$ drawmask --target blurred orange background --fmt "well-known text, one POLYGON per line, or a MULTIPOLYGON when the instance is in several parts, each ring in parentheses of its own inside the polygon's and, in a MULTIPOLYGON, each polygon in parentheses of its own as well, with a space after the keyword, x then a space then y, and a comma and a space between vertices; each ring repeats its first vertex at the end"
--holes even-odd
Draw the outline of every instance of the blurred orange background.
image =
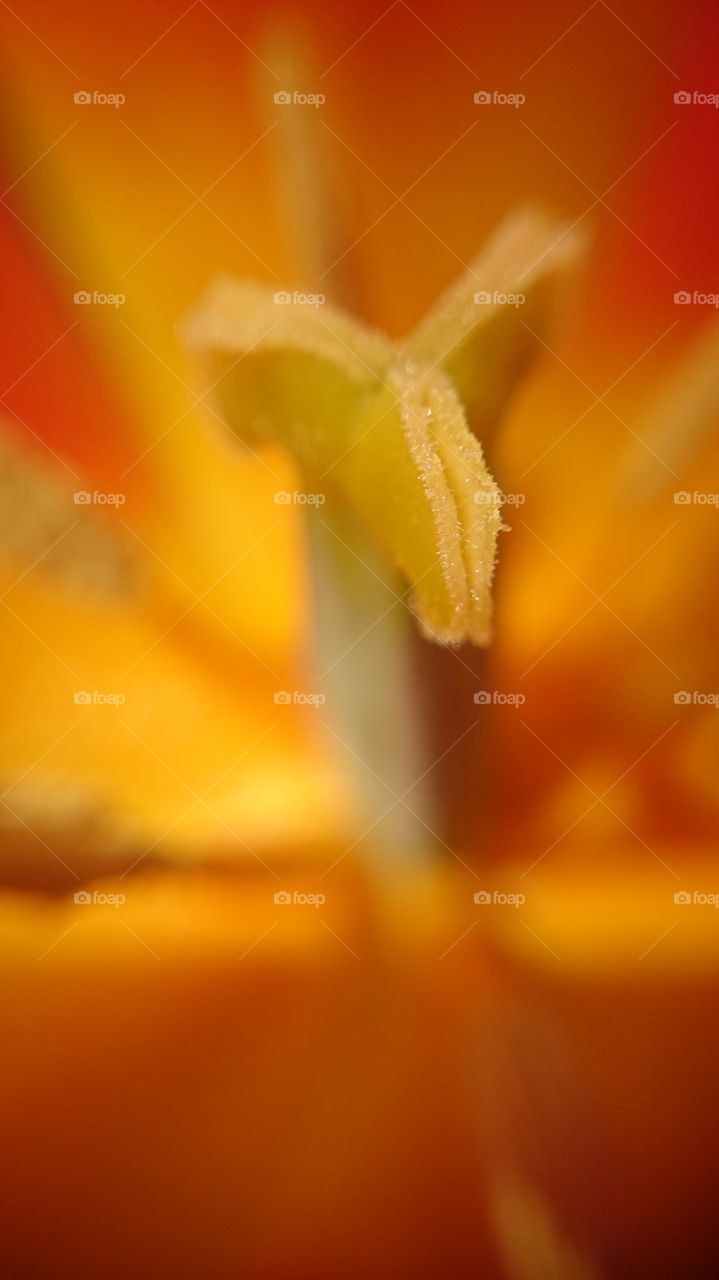
POLYGON ((7 296, 0 349, 2 413, 1 639, 8 675, 0 743, 3 1014, 10 1045, 2 1110, 10 1146, 3 1224, 12 1276, 364 1276, 631 1277, 717 1274, 711 1215, 717 1166, 712 1106, 719 1047, 709 1011, 716 994, 717 918, 710 906, 676 904, 676 892, 716 894, 717 712, 710 701, 675 702, 678 691, 716 692, 716 504, 674 502, 675 492, 719 493, 719 330, 712 305, 676 305, 676 292, 718 293, 719 257, 713 214, 719 116, 711 105, 676 103, 676 92, 716 94, 717 6, 628 3, 298 5, 17 3, 2 6, 3 58, 0 249, 7 296), (508 503, 498 565, 496 637, 488 655, 416 652, 435 737, 447 846, 421 866, 379 875, 353 853, 347 761, 311 710, 283 716, 272 695, 312 680, 311 580, 301 513, 272 503, 294 473, 280 453, 248 457, 207 407, 180 326, 212 277, 227 273, 285 287, 308 286, 297 192, 273 101, 289 58, 324 101, 310 127, 330 179, 346 245, 320 285, 393 336, 408 332, 512 209, 545 205, 586 232, 587 257, 488 454, 508 503), (275 911, 271 894, 286 884, 328 894, 325 914, 275 911), (127 894, 123 910, 77 911, 78 885, 127 894), (478 889, 525 893, 526 906, 478 912, 471 895, 478 889), (122 708, 74 706, 77 689, 123 690, 122 708), (476 687, 523 693, 522 706, 474 706, 476 687), (77 489, 123 494, 120 506, 73 506, 77 489), (474 104, 480 89, 525 95, 521 107, 474 104), (120 306, 75 305, 77 291, 124 295, 120 306), (122 105, 75 103, 75 93, 124 94, 122 105))

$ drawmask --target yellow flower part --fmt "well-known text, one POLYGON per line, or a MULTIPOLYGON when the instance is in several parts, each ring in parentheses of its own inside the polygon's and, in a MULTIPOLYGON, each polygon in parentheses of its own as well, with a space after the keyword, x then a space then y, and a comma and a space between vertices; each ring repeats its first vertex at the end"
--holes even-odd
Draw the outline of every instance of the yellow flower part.
POLYGON ((220 409, 240 438, 254 442, 280 442, 296 460, 308 486, 326 493, 334 503, 349 509, 409 583, 412 605, 425 635, 438 642, 487 644, 491 637, 491 585, 500 526, 500 494, 488 470, 476 432, 488 430, 504 406, 535 341, 534 324, 542 325, 557 277, 576 257, 577 239, 541 215, 525 213, 512 219, 410 337, 395 343, 339 310, 308 296, 273 292, 268 286, 227 279, 218 282, 187 327, 188 341, 206 357, 220 409))

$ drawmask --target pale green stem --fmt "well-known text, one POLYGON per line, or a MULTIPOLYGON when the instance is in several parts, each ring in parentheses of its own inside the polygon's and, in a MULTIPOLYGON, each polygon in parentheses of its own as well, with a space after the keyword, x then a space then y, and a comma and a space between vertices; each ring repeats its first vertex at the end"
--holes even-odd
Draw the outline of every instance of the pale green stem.
POLYGON ((425 731, 418 697, 417 676, 412 659, 414 621, 409 613, 398 578, 382 556, 342 511, 333 510, 329 503, 313 511, 308 519, 315 601, 313 657, 319 677, 319 687, 326 697, 325 718, 339 739, 358 799, 358 846, 395 861, 416 858, 432 847, 435 822, 428 784, 422 776, 431 763, 425 745, 425 731))

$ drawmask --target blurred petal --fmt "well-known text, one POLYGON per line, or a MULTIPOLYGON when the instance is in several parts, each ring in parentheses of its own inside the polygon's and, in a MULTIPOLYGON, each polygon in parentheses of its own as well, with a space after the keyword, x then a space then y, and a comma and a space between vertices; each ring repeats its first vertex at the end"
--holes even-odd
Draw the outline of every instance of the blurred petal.
POLYGON ((535 333, 545 331, 559 283, 578 259, 583 240, 575 230, 538 213, 527 211, 513 215, 502 225, 465 273, 446 291, 404 343, 407 352, 416 359, 440 363, 455 384, 473 430, 484 440, 488 428, 493 426, 520 374, 536 353, 535 333))

